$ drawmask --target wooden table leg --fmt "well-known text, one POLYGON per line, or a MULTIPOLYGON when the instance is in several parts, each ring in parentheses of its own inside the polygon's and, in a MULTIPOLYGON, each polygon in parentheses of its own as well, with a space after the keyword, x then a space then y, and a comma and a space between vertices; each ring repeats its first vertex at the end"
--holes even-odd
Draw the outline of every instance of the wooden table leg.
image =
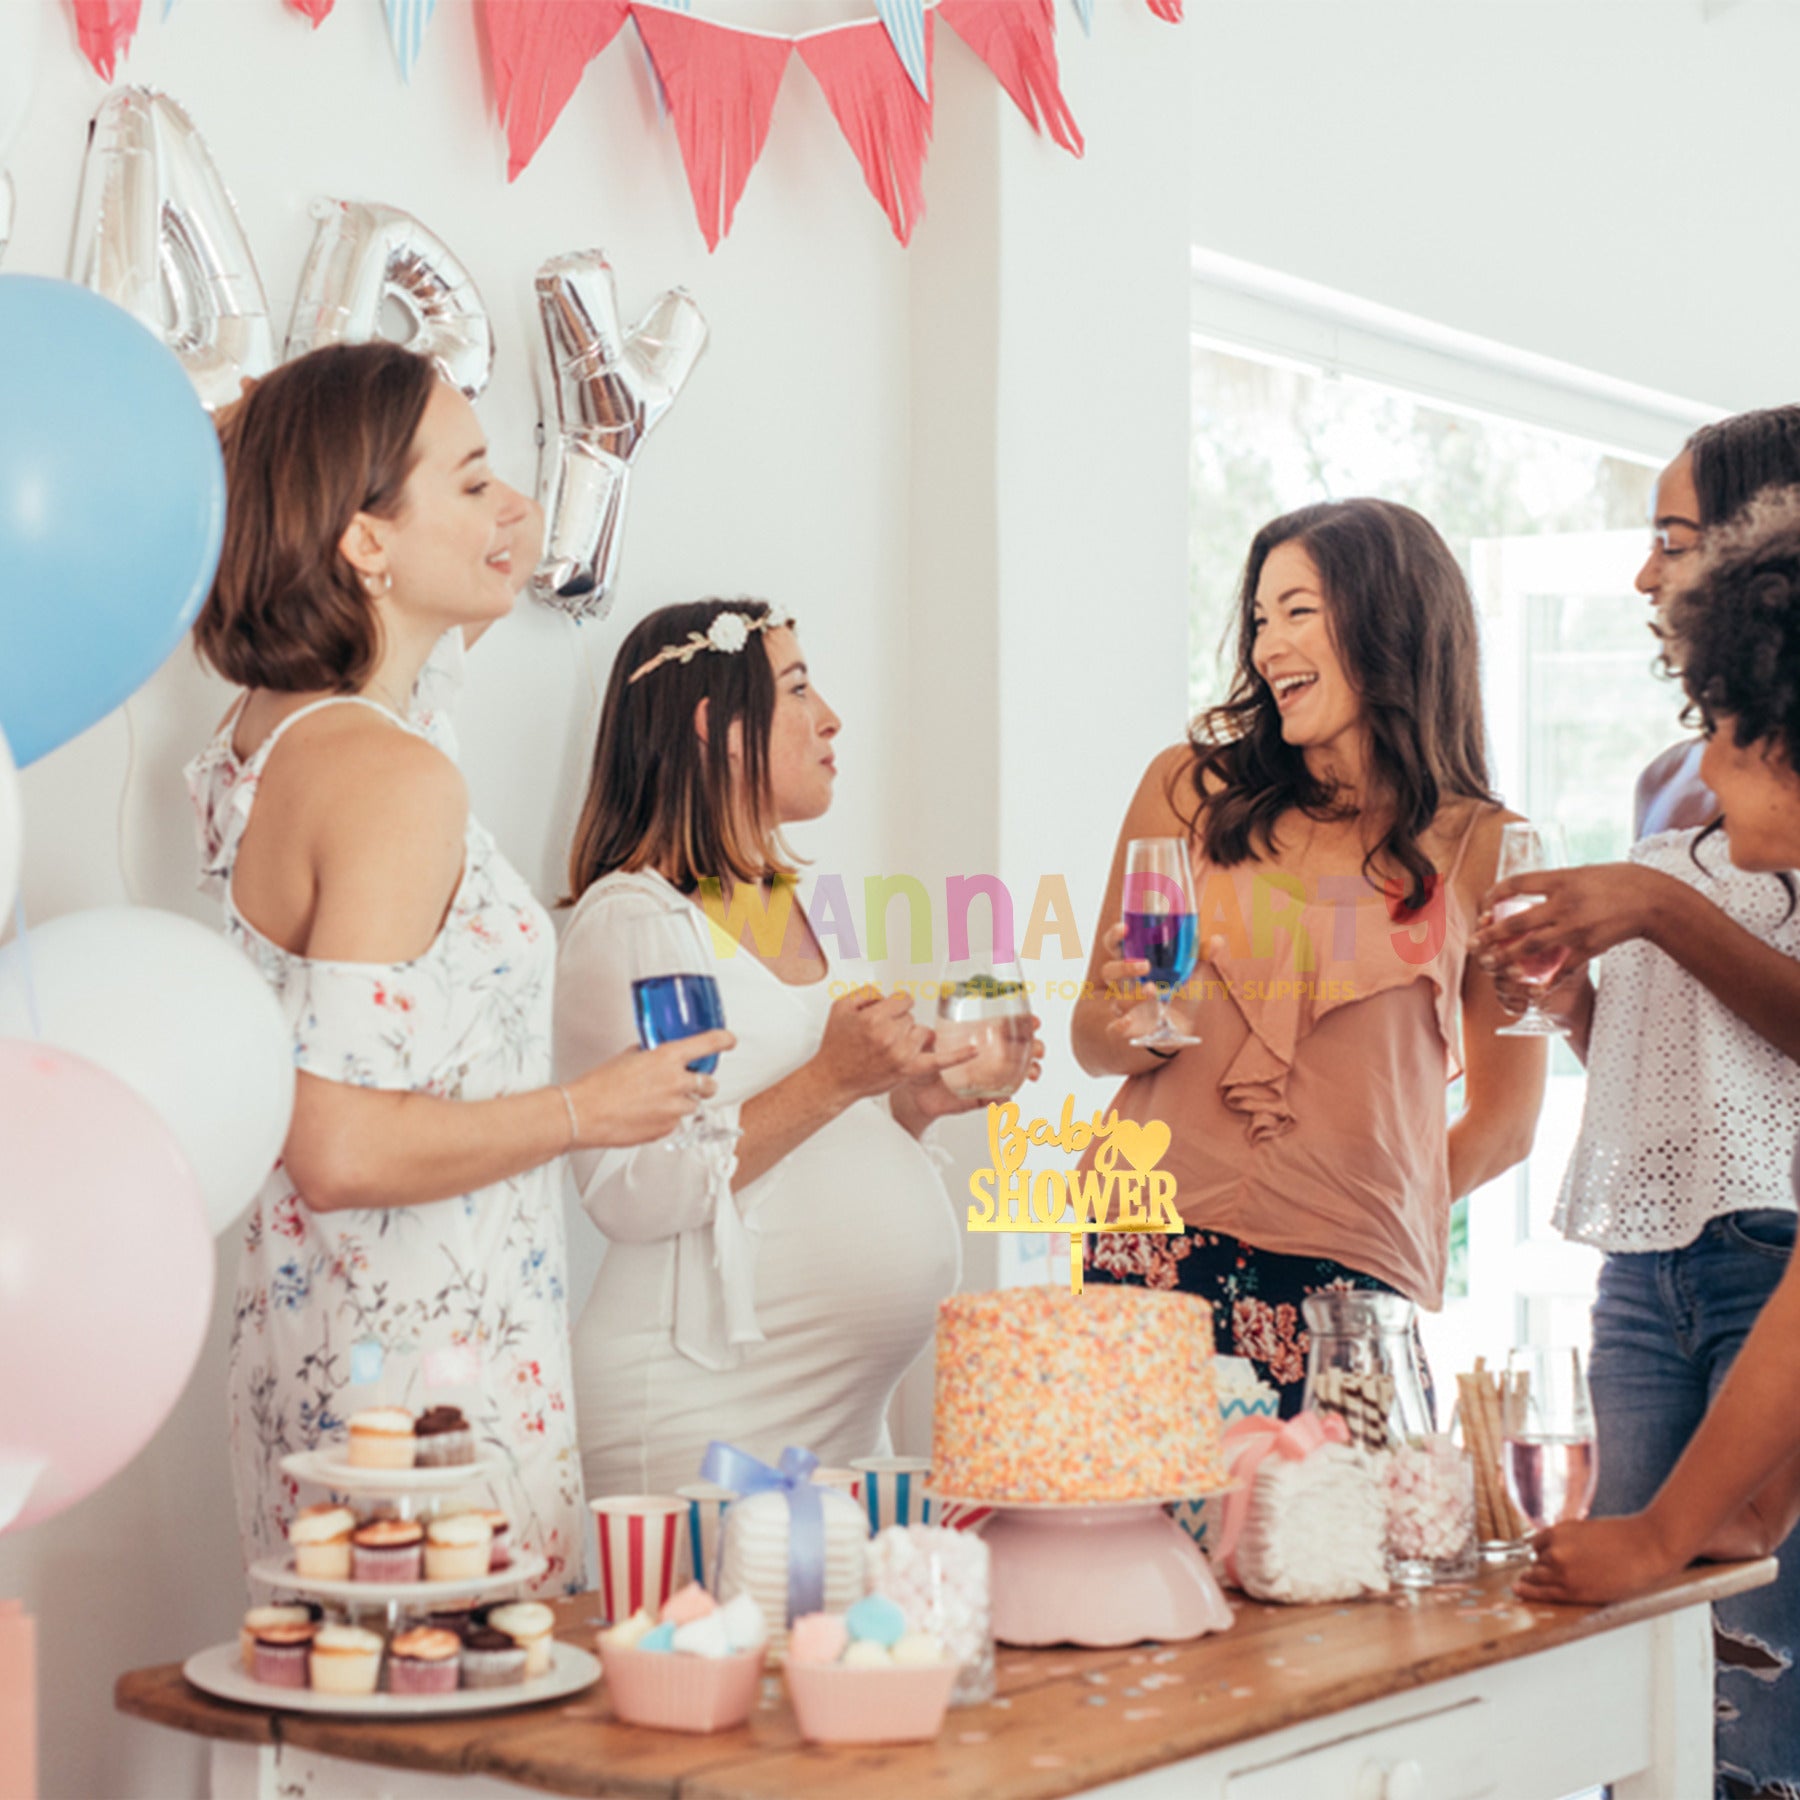
POLYGON ((1713 1619, 1710 1605, 1686 1608, 1653 1620, 1652 1764, 1644 1772, 1613 1784, 1614 1800, 1674 1800, 1678 1797, 1711 1795, 1714 1783, 1714 1690, 1713 1619))

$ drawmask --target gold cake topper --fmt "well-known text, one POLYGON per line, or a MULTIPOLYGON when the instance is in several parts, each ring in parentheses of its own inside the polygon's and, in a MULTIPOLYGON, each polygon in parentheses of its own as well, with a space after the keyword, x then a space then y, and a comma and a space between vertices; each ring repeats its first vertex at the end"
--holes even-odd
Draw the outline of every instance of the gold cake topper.
POLYGON ((1172 1138, 1166 1122, 1120 1119, 1117 1113, 1095 1114, 1090 1122, 1075 1120, 1073 1096, 1065 1099, 1058 1127, 1041 1118, 1022 1125, 1016 1102, 995 1103, 987 1107, 990 1165, 972 1172, 968 1188, 976 1204, 968 1209, 967 1229, 972 1232, 1069 1232, 1071 1293, 1082 1292, 1082 1238, 1087 1232, 1183 1233, 1186 1225, 1174 1208, 1176 1176, 1157 1167, 1172 1138), (1095 1147, 1092 1169, 1046 1169, 1033 1173, 1024 1166, 1029 1148, 1053 1146, 1074 1155, 1095 1147))

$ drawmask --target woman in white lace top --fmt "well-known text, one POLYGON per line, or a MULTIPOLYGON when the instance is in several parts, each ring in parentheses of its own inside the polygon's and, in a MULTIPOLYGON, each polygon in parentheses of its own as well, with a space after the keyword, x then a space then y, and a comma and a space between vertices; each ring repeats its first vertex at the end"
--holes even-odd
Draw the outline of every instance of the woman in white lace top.
POLYGON ((632 924, 672 911, 710 943, 724 1018, 739 1046, 719 1067, 716 1119, 739 1136, 676 1151, 657 1144, 574 1156, 583 1205, 609 1241, 604 1262, 574 1335, 577 1426, 589 1494, 662 1491, 695 1478, 708 1441, 722 1437, 769 1461, 793 1443, 833 1465, 886 1450, 889 1399, 932 1333, 937 1302, 957 1285, 959 1219, 918 1136, 933 1118, 985 1103, 956 1097, 942 1079, 932 1037, 914 1022, 910 996, 834 984, 780 832, 830 807, 839 720, 812 684, 791 624, 761 601, 705 601, 665 608, 639 623, 621 646, 603 707, 588 793, 570 862, 575 907, 559 952, 556 992, 556 1066, 574 1070, 634 1044, 632 924))

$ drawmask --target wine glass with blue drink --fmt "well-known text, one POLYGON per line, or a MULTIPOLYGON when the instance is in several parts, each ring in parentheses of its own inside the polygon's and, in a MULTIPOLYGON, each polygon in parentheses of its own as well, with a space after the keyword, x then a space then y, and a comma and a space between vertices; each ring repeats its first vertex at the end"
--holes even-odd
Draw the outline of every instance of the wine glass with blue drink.
MULTIPOLYGON (((718 982, 712 968, 714 954, 691 909, 662 911, 629 923, 633 970, 632 1002, 640 1045, 647 1050, 687 1037, 725 1027, 718 982)), ((662 1142, 672 1151, 731 1139, 740 1134, 711 1116, 703 1104, 662 1142)), ((716 1053, 695 1059, 686 1066, 696 1075, 711 1075, 720 1061, 716 1053)))
POLYGON ((1198 954, 1197 913, 1187 842, 1179 838, 1132 839, 1128 844, 1123 886, 1123 956, 1150 965, 1145 980, 1155 987, 1158 1001, 1158 1019, 1151 1031, 1130 1040, 1135 1047, 1170 1050, 1200 1043, 1200 1039, 1177 1030, 1168 1017, 1170 998, 1193 976, 1198 954))

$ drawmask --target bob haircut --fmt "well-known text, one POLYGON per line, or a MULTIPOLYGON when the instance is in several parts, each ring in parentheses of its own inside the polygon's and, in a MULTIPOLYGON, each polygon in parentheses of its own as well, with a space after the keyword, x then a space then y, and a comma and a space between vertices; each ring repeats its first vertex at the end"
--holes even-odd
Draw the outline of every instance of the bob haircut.
POLYGON ((772 818, 768 747, 776 699, 775 677, 764 645, 767 632, 754 629, 739 652, 704 650, 685 661, 668 661, 631 680, 660 650, 706 633, 721 612, 737 612, 752 626, 768 618, 772 608, 761 599, 708 599, 661 608, 640 621, 625 638, 614 661, 598 725, 588 786, 570 856, 568 901, 577 900, 593 882, 616 870, 663 869, 683 893, 693 893, 705 882, 755 883, 794 875, 795 865, 772 818), (732 724, 741 725, 743 792, 735 789, 728 743, 732 724), (694 726, 700 701, 707 701, 708 730, 704 740, 694 726), (758 822, 747 837, 745 813, 758 822))
POLYGON ((219 427, 226 471, 227 512, 220 564, 194 630, 199 654, 218 672, 243 687, 283 692, 353 691, 365 681, 380 657, 379 623, 362 583, 338 546, 359 511, 392 520, 401 512, 405 484, 417 459, 413 442, 438 377, 429 361, 393 343, 373 342, 321 348, 274 369, 221 415, 219 427))
POLYGON ((1448 798, 1493 802, 1485 756, 1477 623, 1467 584, 1449 548, 1429 522, 1410 508, 1376 499, 1358 498, 1300 508, 1265 525, 1252 542, 1238 596, 1237 667, 1226 700, 1201 715, 1190 731, 1195 808, 1193 830, 1205 857, 1219 867, 1233 866, 1271 849, 1275 824, 1291 809, 1319 818, 1346 816, 1340 796, 1310 773, 1301 750, 1285 742, 1275 698, 1253 664, 1255 596, 1265 563, 1276 547, 1292 542, 1307 549, 1323 582, 1327 631, 1356 691, 1372 744, 1374 772, 1394 801, 1394 821, 1363 867, 1383 852, 1407 874, 1406 910, 1425 905, 1436 870, 1419 842, 1448 798))

